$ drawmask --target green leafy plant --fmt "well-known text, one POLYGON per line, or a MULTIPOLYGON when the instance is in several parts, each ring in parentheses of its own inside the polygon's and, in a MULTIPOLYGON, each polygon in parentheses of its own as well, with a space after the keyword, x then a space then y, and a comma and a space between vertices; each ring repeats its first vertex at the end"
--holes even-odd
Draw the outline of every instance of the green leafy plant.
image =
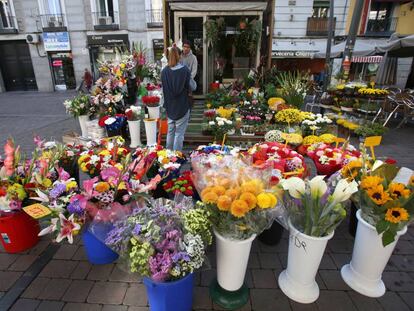
POLYGON ((280 86, 280 96, 285 100, 287 104, 291 105, 299 109, 303 105, 305 97, 308 91, 308 82, 309 78, 308 74, 297 71, 295 72, 280 72, 277 77, 277 81, 280 86))
POLYGON ((218 41, 220 32, 224 30, 225 24, 224 17, 219 17, 221 18, 213 19, 208 19, 204 24, 205 29, 206 33, 206 40, 208 44, 214 46, 218 41))
POLYGON ((357 128, 354 132, 358 135, 363 137, 376 136, 382 136, 387 130, 387 128, 382 125, 383 124, 369 122, 357 128))
POLYGON ((256 55, 257 50, 257 46, 260 38, 262 29, 262 25, 261 21, 255 19, 248 23, 246 29, 240 29, 240 24, 238 27, 239 32, 235 39, 235 43, 236 49, 238 54, 243 56, 256 55))

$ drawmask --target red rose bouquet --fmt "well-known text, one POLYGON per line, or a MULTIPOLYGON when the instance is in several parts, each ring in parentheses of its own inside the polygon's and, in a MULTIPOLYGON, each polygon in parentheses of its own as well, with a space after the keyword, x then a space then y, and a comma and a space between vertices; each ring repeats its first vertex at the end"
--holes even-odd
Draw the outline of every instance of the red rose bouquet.
POLYGON ((164 183, 163 187, 166 192, 170 194, 175 195, 179 193, 182 193, 183 195, 191 197, 195 195, 195 190, 190 171, 185 171, 177 178, 172 179, 164 183))
POLYGON ((142 100, 143 104, 149 107, 156 107, 158 106, 160 101, 160 97, 159 96, 155 96, 147 95, 146 96, 142 96, 142 100))

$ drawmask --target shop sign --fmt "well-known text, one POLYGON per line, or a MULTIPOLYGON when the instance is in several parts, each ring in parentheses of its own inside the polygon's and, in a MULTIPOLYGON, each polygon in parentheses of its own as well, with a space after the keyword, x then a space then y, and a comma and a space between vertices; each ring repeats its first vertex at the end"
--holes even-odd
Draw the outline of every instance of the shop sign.
POLYGON ((71 50, 69 37, 69 33, 67 32, 44 32, 43 35, 43 40, 45 51, 69 51, 71 50))
POLYGON ((87 36, 87 41, 88 45, 129 45, 129 41, 128 34, 119 34, 115 35, 91 35, 87 36))
POLYGON ((162 39, 153 39, 153 48, 156 49, 164 49, 164 40, 162 39))
POLYGON ((275 58, 313 58, 315 51, 272 51, 272 57, 275 58))
POLYGON ((61 60, 53 60, 52 65, 54 67, 59 67, 63 66, 63 61, 61 60))

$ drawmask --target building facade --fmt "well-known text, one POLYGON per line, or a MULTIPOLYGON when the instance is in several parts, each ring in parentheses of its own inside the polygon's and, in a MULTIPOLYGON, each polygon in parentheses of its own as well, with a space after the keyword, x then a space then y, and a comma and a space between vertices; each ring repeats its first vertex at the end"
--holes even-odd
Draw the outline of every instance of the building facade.
POLYGON ((145 0, 0 0, 0 91, 34 90, 45 91, 61 90, 74 88, 80 84, 85 70, 90 70, 96 77, 98 61, 115 57, 116 53, 132 46, 134 42, 142 42, 147 51, 150 58, 159 57, 162 50, 162 1, 145 0))

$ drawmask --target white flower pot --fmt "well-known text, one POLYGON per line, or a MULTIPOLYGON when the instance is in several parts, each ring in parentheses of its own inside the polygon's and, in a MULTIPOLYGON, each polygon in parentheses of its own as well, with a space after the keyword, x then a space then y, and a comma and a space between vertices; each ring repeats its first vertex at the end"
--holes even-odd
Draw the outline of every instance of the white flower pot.
POLYGON ((228 291, 238 291, 243 285, 252 243, 256 236, 255 234, 245 240, 233 240, 225 238, 214 230, 216 238, 216 248, 217 270, 217 281, 222 288, 228 291))
POLYGON ((89 120, 89 116, 87 115, 79 115, 78 118, 81 129, 81 137, 84 138, 88 138, 88 134, 87 123, 89 120))
POLYGON ((286 296, 299 303, 311 303, 317 300, 319 296, 319 287, 315 280, 316 275, 328 241, 333 237, 334 232, 324 237, 315 237, 309 236, 298 231, 289 221, 290 234, 289 241, 288 260, 287 269, 280 274, 278 280, 279 286, 286 296))
POLYGON ((149 115, 149 118, 154 119, 159 119, 160 117, 160 106, 155 106, 157 107, 147 107, 149 115))
POLYGON ((155 145, 157 142, 157 120, 153 119, 144 119, 145 129, 146 132, 147 146, 155 145))
POLYGON ((376 228, 365 221, 362 217, 360 209, 356 214, 358 221, 357 231, 353 251, 352 258, 350 263, 342 267, 341 274, 344 281, 353 289, 361 294, 370 297, 380 297, 384 295, 386 290, 385 286, 382 280, 382 273, 398 241, 399 237, 407 232, 407 226, 398 232, 394 242, 384 247, 382 243, 382 236, 377 233, 376 228))
POLYGON ((130 147, 133 148, 135 148, 141 145, 140 134, 140 120, 135 120, 137 121, 128 121, 130 135, 131 141, 130 147))

